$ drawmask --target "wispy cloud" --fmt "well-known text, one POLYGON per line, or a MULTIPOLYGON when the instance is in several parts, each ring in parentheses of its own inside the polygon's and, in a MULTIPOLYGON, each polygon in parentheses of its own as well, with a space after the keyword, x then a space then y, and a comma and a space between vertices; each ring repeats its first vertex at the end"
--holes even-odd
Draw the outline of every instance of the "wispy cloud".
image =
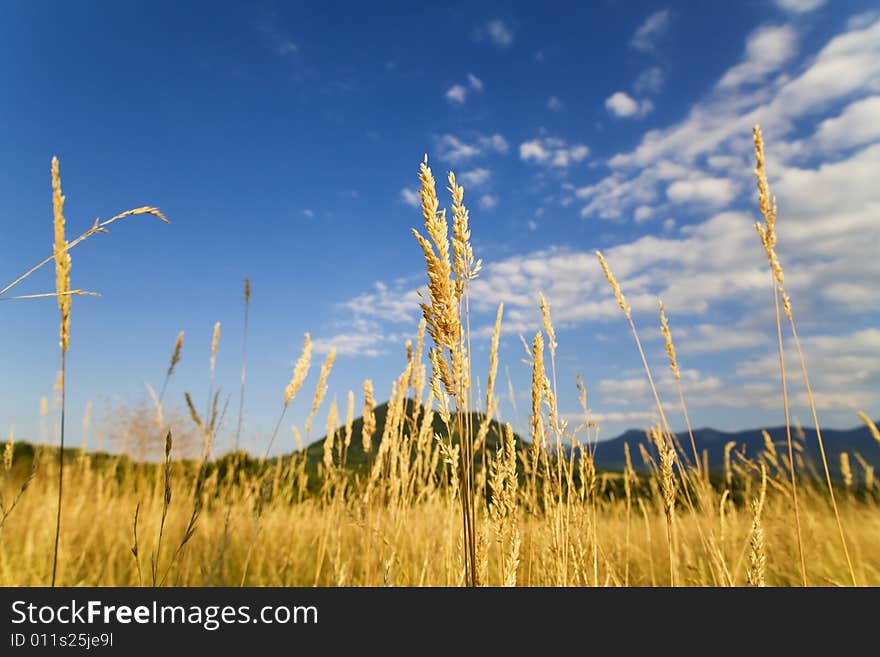
POLYGON ((668 30, 671 20, 671 12, 667 8, 656 12, 647 17, 643 23, 638 28, 630 41, 630 45, 635 49, 641 51, 650 51, 654 49, 658 40, 664 36, 668 30))
POLYGON ((840 115, 824 120, 818 127, 813 140, 816 149, 825 153, 832 153, 880 140, 880 95, 853 102, 840 115))
POLYGON ((467 90, 463 85, 455 84, 448 89, 445 93, 446 99, 455 104, 462 104, 465 102, 467 94, 467 90))
POLYGON ((662 68, 658 66, 652 66, 639 74, 633 85, 633 89, 636 93, 643 94, 653 94, 658 93, 662 88, 665 81, 665 75, 662 68))
POLYGON ((378 332, 348 332, 336 334, 325 338, 316 338, 312 341, 313 349, 317 354, 326 354, 334 348, 339 356, 349 356, 376 357, 382 355, 383 351, 379 348, 385 340, 385 336, 378 332))
POLYGON ((645 99, 640 101, 636 100, 623 91, 617 91, 605 100, 605 107, 612 115, 619 118, 642 117, 653 111, 653 103, 649 100, 645 99))
MULTIPOLYGON (((751 143, 749 137, 753 125, 759 121, 773 144, 771 165, 779 176, 784 174, 783 165, 806 161, 807 156, 815 157, 835 152, 834 141, 828 138, 832 133, 840 143, 867 144, 873 139, 875 121, 856 126, 852 117, 869 118, 873 113, 872 95, 880 94, 880 19, 834 38, 800 71, 783 70, 785 75, 761 75, 761 84, 745 93, 732 94, 731 82, 741 78, 741 72, 752 64, 756 50, 775 48, 766 43, 780 41, 790 44, 794 40, 783 31, 768 32, 766 27, 760 28, 747 38, 747 44, 765 44, 748 46, 741 62, 731 67, 704 98, 693 106, 684 120, 666 129, 648 131, 634 150, 616 155, 609 160, 611 171, 609 175, 578 190, 578 197, 587 201, 582 215, 613 219, 624 218, 637 207, 649 205, 661 210, 667 207, 664 203, 690 199, 693 184, 672 188, 685 194, 669 196, 665 193, 676 181, 722 177, 734 180, 745 190, 751 183, 751 143), (794 121, 838 105, 848 99, 853 99, 838 113, 825 120, 813 137, 795 140, 784 139, 794 130, 794 121), (776 35, 765 41, 767 34, 776 35), (728 81, 722 88, 720 80, 728 81)), ((790 47, 776 48, 776 62, 795 63, 787 56, 790 47)), ((782 179, 797 180, 810 176, 792 171, 782 179)), ((816 198, 815 190, 805 190, 807 197, 816 198)))
POLYGON ((718 208, 726 206, 735 198, 739 190, 737 183, 731 179, 703 176, 688 179, 678 180, 669 185, 666 191, 667 198, 676 203, 688 203, 692 202, 705 203, 718 208))
POLYGON ((739 87, 745 84, 757 85, 768 75, 777 71, 794 57, 797 51, 797 34, 790 25, 762 27, 752 33, 747 40, 745 56, 742 62, 727 71, 718 83, 719 88, 726 89, 739 87))
POLYGON ((438 158, 456 164, 484 155, 493 153, 504 154, 509 150, 509 146, 505 138, 498 133, 490 135, 478 135, 470 141, 466 141, 452 134, 444 134, 437 141, 438 158))
POLYGON ((461 105, 465 103, 470 90, 480 94, 484 88, 483 81, 471 73, 467 74, 467 86, 464 84, 454 84, 445 92, 445 96, 450 103, 461 105))
POLYGON ((547 102, 547 108, 552 111, 557 112, 564 110, 564 105, 560 99, 556 96, 551 96, 547 102))
POLYGON ((420 196, 418 192, 409 188, 403 188, 400 192, 400 198, 403 202, 412 207, 419 207, 420 203, 421 203, 420 196))
POLYGON ((814 10, 824 5, 827 0, 775 0, 775 4, 780 8, 786 11, 794 13, 806 13, 814 10))
POLYGON ((479 202, 480 208, 485 209, 492 209, 498 205, 498 198, 495 196, 490 194, 486 194, 480 197, 479 202))
POLYGON ((514 40, 514 33, 512 28, 506 21, 499 19, 493 19, 488 22, 485 29, 489 39, 497 46, 504 48, 511 46, 514 40))
POLYGON ((481 186, 487 182, 492 174, 489 168, 481 167, 462 172, 462 173, 456 176, 464 186, 475 187, 481 186))
POLYGON ((528 162, 533 162, 547 166, 563 168, 582 161, 589 155, 590 150, 585 144, 568 144, 565 140, 555 137, 543 137, 521 143, 519 147, 519 155, 521 160, 528 162))

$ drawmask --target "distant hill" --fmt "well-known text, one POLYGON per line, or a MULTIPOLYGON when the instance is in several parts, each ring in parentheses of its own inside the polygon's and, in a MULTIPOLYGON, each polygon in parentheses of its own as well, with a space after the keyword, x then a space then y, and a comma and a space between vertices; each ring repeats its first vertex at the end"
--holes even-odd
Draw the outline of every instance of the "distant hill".
MULTIPOLYGON (((356 469, 365 469, 369 461, 368 455, 364 453, 362 446, 363 417, 359 417, 353 421, 351 444, 348 451, 347 466, 356 469)), ((372 437, 372 453, 375 454, 381 442, 388 415, 388 402, 376 406, 374 410, 376 429, 372 437)), ((492 455, 499 445, 499 438, 504 432, 504 424, 496 420, 491 420, 486 441, 486 451, 492 455)), ((325 436, 307 446, 307 454, 310 463, 317 463, 323 459, 325 436)), ((445 437, 446 429, 439 414, 435 412, 433 419, 433 432, 445 437)), ((470 414, 475 436, 484 414, 475 412, 470 414)), ((407 400, 405 410, 407 418, 412 418, 413 400, 407 400)), ((515 434, 518 450, 528 444, 519 436, 515 434)), ((344 427, 340 427, 337 432, 337 441, 344 436, 344 427)), ((475 455, 476 464, 482 464, 482 451, 475 455)), ((404 421, 404 434, 409 435, 409 421, 404 421)), ((421 423, 421 415, 418 422, 421 423)))
MULTIPOLYGON (((821 429, 832 475, 839 478, 839 459, 843 451, 850 455, 855 470, 860 470, 854 459, 856 453, 880 470, 880 445, 863 424, 851 429, 821 429)), ((720 471, 723 466, 724 446, 731 441, 735 441, 737 452, 744 447, 747 455, 755 456, 765 448, 760 428, 731 432, 720 431, 710 428, 694 429, 695 443, 701 454, 706 449, 711 471, 720 471)), ((607 471, 621 471, 625 465, 624 444, 629 443, 634 467, 642 472, 646 469, 639 453, 638 443, 648 443, 644 430, 631 429, 612 439, 600 441, 596 447, 596 464, 599 469, 607 471)), ((359 417, 353 421, 352 440, 348 453, 347 466, 356 470, 364 470, 371 461, 363 451, 361 440, 363 418, 359 417)), ((29 467, 36 449, 46 450, 49 454, 56 453, 57 447, 45 446, 41 447, 19 440, 15 445, 15 460, 17 467, 29 467)), ((821 472, 819 449, 815 429, 804 428, 804 455, 821 472)), ((373 454, 378 449, 385 426, 389 404, 383 403, 375 408, 376 430, 373 436, 373 454)), ((492 420, 486 442, 486 452, 494 455, 504 431, 503 422, 492 420)), ((315 466, 322 461, 325 437, 308 445, 307 452, 310 465, 315 466)), ((780 454, 786 454, 786 431, 784 425, 767 429, 780 454)), ((129 457, 96 452, 91 457, 116 463, 118 459, 129 460, 129 457)), ((688 432, 679 432, 676 436, 690 457, 691 451, 688 432)), ((433 424, 434 432, 445 436, 446 430, 439 416, 435 413, 433 424)), ((530 448, 530 442, 515 434, 518 452, 530 448)), ((484 415, 475 412, 470 415, 475 433, 484 415)), ((73 460, 79 452, 78 448, 68 447, 65 451, 65 460, 73 460)), ((407 417, 411 417, 412 403, 411 399, 406 404, 407 417)), ((476 465, 482 464, 482 451, 475 455, 476 465)), ((219 458, 218 463, 232 457, 230 453, 219 458)), ((344 429, 340 427, 337 435, 340 440, 344 429)), ((792 434, 797 443, 797 432, 792 428, 792 434)), ((408 435, 409 429, 405 422, 404 433, 408 435)), ((253 456, 246 460, 257 463, 253 456)))
MULTIPOLYGON (((840 430, 822 428, 822 436, 831 471, 836 475, 839 471, 839 457, 842 452, 848 452, 851 459, 857 451, 867 462, 880 468, 880 444, 871 435, 867 427, 862 425, 852 429, 840 430)), ((710 469, 717 470, 723 467, 724 446, 730 441, 735 441, 739 451, 745 445, 746 455, 756 455, 764 449, 764 440, 760 429, 752 429, 735 432, 724 432, 709 428, 694 429, 694 441, 699 452, 707 451, 710 469)), ((629 430, 616 438, 599 442, 596 451, 596 466, 608 470, 621 470, 625 465, 624 444, 629 443, 635 469, 645 468, 636 446, 640 442, 646 442, 645 431, 629 430)), ((805 427, 804 455, 817 465, 821 463, 816 431, 805 427)), ((784 425, 766 429, 781 454, 787 453, 786 429, 784 425)), ((690 439, 687 432, 676 434, 687 454, 691 455, 690 439)), ((797 435, 792 427, 792 435, 795 440, 797 435)), ((857 467, 853 460, 853 468, 857 467)))
MULTIPOLYGON (((837 477, 839 473, 839 457, 842 452, 848 452, 852 460, 857 452, 867 461, 880 469, 880 445, 872 436, 866 426, 861 425, 849 430, 821 429, 831 472, 837 477)), ((699 452, 707 451, 710 469, 714 471, 723 468, 724 446, 731 441, 735 441, 737 452, 744 447, 747 455, 757 455, 765 448, 761 428, 732 432, 721 431, 711 428, 694 429, 694 439, 699 452)), ((596 449, 596 465, 600 470, 621 471, 625 465, 624 444, 629 443, 634 467, 638 470, 645 470, 637 445, 648 442, 644 430, 631 429, 612 439, 600 441, 596 449)), ((361 447, 362 417, 353 422, 352 441, 348 454, 348 466, 358 469, 365 467, 368 460, 361 447)), ((804 428, 804 456, 818 467, 821 462, 815 429, 804 428)), ((373 451, 377 450, 385 424, 389 404, 383 403, 374 409, 377 427, 373 437, 373 451)), ((490 425, 486 448, 489 453, 494 453, 498 445, 498 437, 503 434, 503 423, 493 420, 490 425)), ((766 429, 782 455, 787 452, 786 427, 778 426, 766 429)), ((325 437, 308 445, 307 452, 311 463, 321 462, 325 437)), ((676 435, 690 457, 690 439, 686 431, 676 435)), ((445 436, 445 428, 439 416, 434 414, 434 432, 445 436)), ((530 446, 530 442, 516 435, 517 450, 530 446)), ((483 416, 479 413, 472 413, 473 427, 478 426, 483 416)), ((407 413, 411 413, 412 401, 407 402, 407 413)), ((792 438, 797 441, 797 434, 792 426, 792 438)), ((481 463, 481 454, 477 453, 477 463, 481 463)), ((853 459, 853 468, 858 467, 853 459)), ((342 435, 341 427, 338 436, 342 435)))

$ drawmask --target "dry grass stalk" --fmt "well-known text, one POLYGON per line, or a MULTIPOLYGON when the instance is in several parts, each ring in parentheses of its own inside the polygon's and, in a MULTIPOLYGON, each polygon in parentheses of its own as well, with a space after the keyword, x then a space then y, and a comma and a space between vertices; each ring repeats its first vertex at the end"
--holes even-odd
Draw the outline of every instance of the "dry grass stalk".
POLYGON ((8 473, 12 469, 14 450, 14 429, 11 428, 6 443, 4 444, 3 459, 3 470, 8 473))
POLYGON ((294 399, 296 395, 301 388, 307 376, 311 364, 312 344, 309 332, 304 333, 304 342, 302 351, 294 366, 292 376, 284 391, 283 400, 283 405, 278 419, 268 442, 262 458, 264 460, 269 453, 285 416, 287 409, 294 399))
POLYGON ((676 491, 676 483, 673 468, 675 460, 675 449, 670 440, 660 427, 656 425, 651 432, 652 438, 658 450, 660 465, 659 476, 663 507, 666 520, 670 575, 670 586, 676 586, 675 570, 674 521, 676 491))
POLYGON ((766 497, 767 485, 767 475, 766 466, 761 465, 762 479, 759 497, 752 501, 753 518, 749 543, 749 567, 747 571, 747 580, 750 585, 756 587, 766 587, 766 556, 764 540, 764 533, 761 516, 766 497))
POLYGON ((244 286, 244 318, 243 323, 242 346, 240 381, 240 390, 238 416, 234 441, 234 450, 237 452, 239 448, 244 414, 246 379, 247 355, 247 340, 249 317, 249 312, 251 293, 251 286, 249 277, 246 276, 244 286))
POLYGON ((215 370, 217 356, 220 336, 220 322, 216 322, 213 328, 211 347, 210 370, 212 377, 215 370))
MULTIPOLYGON (((482 263, 473 259, 467 210, 463 203, 463 188, 457 184, 453 173, 448 177, 453 203, 453 251, 450 255, 448 228, 445 211, 439 209, 435 181, 426 157, 420 168, 420 195, 425 228, 430 241, 413 228, 413 234, 423 251, 428 277, 428 299, 420 304, 428 331, 435 344, 431 357, 435 380, 439 376, 455 403, 457 431, 461 445, 461 489, 462 520, 465 555, 465 574, 470 585, 477 585, 476 514, 474 508, 474 444, 470 410, 473 406, 470 367, 470 341, 468 284, 479 272, 482 263)), ((444 409, 441 399, 441 414, 444 409)))
MULTIPOLYGON (((802 579, 803 586, 807 585, 806 563, 803 546, 796 472, 794 460, 783 343, 779 305, 780 290, 784 284, 784 277, 775 249, 777 239, 775 229, 777 210, 775 198, 771 199, 766 174, 762 134, 758 125, 753 130, 756 158, 756 166, 754 172, 757 182, 760 210, 765 222, 763 226, 759 223, 754 224, 759 235, 770 266, 774 302, 777 333, 777 347, 780 366, 783 403, 783 409, 785 417, 791 487, 802 579)), ((787 295, 782 291, 783 302, 787 313, 791 310, 787 295)))
POLYGON ((376 429, 375 408, 375 403, 372 380, 364 380, 363 386, 365 402, 362 415, 363 419, 362 430, 362 447, 364 452, 368 454, 372 451, 372 437, 376 429))
POLYGON ((184 331, 179 332, 175 341, 175 345, 167 372, 167 376, 171 376, 176 366, 180 362, 182 348, 184 339, 184 331))
POLYGON ((877 441, 878 445, 880 445, 880 431, 872 419, 863 412, 859 412, 858 416, 862 421, 868 428, 873 438, 877 441))
POLYGON ((284 406, 288 407, 302 386, 310 368, 312 348, 312 344, 309 333, 305 333, 303 348, 300 356, 295 364, 292 377, 285 389, 284 394, 284 406))
POLYGON ((324 468, 325 481, 329 481, 332 477, 334 469, 334 461, 333 452, 335 444, 338 421, 338 411, 335 399, 330 405, 326 425, 326 436, 323 446, 323 456, 322 460, 324 468))
MULTIPOLYGON (((156 548, 151 560, 151 565, 152 585, 157 586, 159 568, 159 562, 161 558, 161 547, 167 515, 172 499, 171 471, 172 461, 171 457, 173 444, 172 434, 170 430, 166 435, 164 457, 164 479, 162 508, 156 548)), ((138 511, 136 509, 135 520, 135 546, 137 546, 136 532, 138 511)), ((137 554, 135 550, 135 556, 137 559, 137 554)))
MULTIPOLYGON (((142 206, 116 215, 105 221, 96 220, 89 230, 66 244, 65 251, 66 253, 89 237, 99 233, 108 233, 107 227, 113 223, 126 217, 137 215, 152 215, 166 223, 170 223, 166 216, 157 208, 150 206, 142 206)), ((0 290, 0 297, 4 296, 8 291, 22 282, 38 270, 56 259, 57 253, 53 247, 53 254, 43 260, 31 268, 0 290)), ((53 158, 53 168, 57 169, 57 158, 53 158)), ((60 193, 60 179, 58 185, 60 193)), ((55 200, 53 196, 53 207, 55 200)), ((61 200, 63 206, 63 196, 61 200)))
POLYGON ((532 462, 531 466, 533 478, 537 475, 540 461, 546 453, 546 444, 544 426, 541 408, 545 392, 549 388, 544 367, 544 342, 543 335, 540 331, 535 334, 533 341, 532 360, 531 410, 530 416, 532 447, 532 462))
POLYGON ((157 407, 161 410, 161 403, 164 397, 168 382, 181 358, 181 354, 184 340, 184 332, 180 331, 177 336, 175 342, 171 359, 164 380, 163 384, 157 399, 157 407))
POLYGON ((62 194, 58 158, 52 157, 51 176, 53 194, 54 232, 54 242, 53 249, 56 268, 56 287, 57 299, 61 317, 60 330, 61 363, 60 378, 61 409, 60 430, 60 442, 58 454, 58 494, 55 538, 51 582, 51 586, 55 586, 56 581, 62 516, 65 427, 65 395, 66 358, 69 342, 71 298, 69 294, 71 260, 68 251, 69 246, 65 236, 65 221, 63 210, 65 198, 62 194))
POLYGON ((725 482, 728 489, 733 485, 733 473, 731 465, 731 457, 730 457, 732 449, 736 446, 736 441, 728 441, 724 447, 724 464, 725 482))
POLYGON ((854 484, 854 478, 848 452, 841 452, 839 459, 840 459, 840 470, 844 485, 847 491, 851 491, 854 484))
POLYGON ((870 493, 873 489, 875 484, 875 467, 869 463, 857 452, 854 455, 862 468, 864 473, 864 486, 866 491, 870 493))
POLYGON ((343 466, 347 459, 347 455, 352 439, 354 415, 354 408, 355 400, 353 391, 349 390, 347 398, 347 406, 343 442, 343 466))
POLYGON ((306 437, 310 437, 311 428, 313 420, 326 394, 328 388, 326 383, 333 366, 336 356, 336 349, 331 349, 328 353, 323 364, 322 364, 317 385, 315 390, 310 413, 306 420, 305 425, 306 437))
MULTIPOLYGON (((755 172, 759 193, 759 207, 765 220, 764 225, 756 224, 756 229, 762 240, 774 278, 774 300, 777 301, 776 287, 783 302, 783 310, 789 321, 792 337, 797 353, 816 433, 829 496, 836 520, 840 541, 847 563, 852 584, 856 586, 857 582, 835 496, 829 467, 805 360, 797 333, 789 298, 785 291, 782 268, 775 251, 776 239, 775 225, 777 216, 777 206, 774 198, 771 202, 766 172, 762 134, 759 125, 754 125, 754 139, 756 158, 755 172)), ((779 318, 777 309, 777 321, 780 361, 782 365, 782 342, 779 318)), ((791 461, 792 478, 794 490, 794 471, 792 447, 789 436, 789 457, 791 461)))
POLYGON ((663 335, 665 343, 667 355, 670 362, 670 368, 673 374, 679 397, 682 411, 686 424, 692 448, 695 467, 697 468, 698 474, 702 474, 701 461, 699 457, 688 413, 683 394, 681 382, 681 375, 671 334, 664 306, 663 301, 658 299, 661 324, 661 331, 663 335))

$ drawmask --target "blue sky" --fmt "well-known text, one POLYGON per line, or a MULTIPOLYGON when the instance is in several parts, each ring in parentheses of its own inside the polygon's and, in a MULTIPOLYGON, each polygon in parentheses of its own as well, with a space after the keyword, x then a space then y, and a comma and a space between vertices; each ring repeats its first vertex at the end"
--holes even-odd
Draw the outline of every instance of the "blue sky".
MULTIPOLYGON (((771 186, 780 201, 779 246, 824 425, 854 426, 856 409, 880 416, 880 187, 880 17, 869 2, 794 0, 730 3, 592 3, 446 3, 432 8, 412 3, 350 4, 232 3, 3 3, 0 27, 0 213, 5 218, 0 267, 9 281, 52 251, 50 157, 60 157, 69 235, 85 231, 94 219, 145 203, 160 206, 173 223, 134 217, 72 250, 74 287, 101 292, 102 297, 74 299, 68 386, 72 427, 91 400, 97 425, 109 407, 147 401, 145 382, 160 387, 177 331, 186 331, 182 361, 168 388, 166 403, 180 406, 184 391, 206 398, 212 326, 222 322, 216 381, 231 408, 219 444, 228 446, 237 408, 244 276, 253 280, 244 443, 258 452, 272 428, 305 330, 311 332, 319 361, 332 346, 339 352, 317 428, 334 396, 343 408, 347 392, 371 377, 381 400, 387 397, 419 319, 416 291, 425 281, 422 256, 409 230, 422 224, 414 200, 419 162, 426 152, 439 180, 452 168, 465 186, 475 249, 486 265, 473 290, 476 376, 485 381, 488 333, 498 302, 506 303, 501 352, 501 416, 525 422, 528 375, 519 335, 530 339, 539 326, 538 290, 548 296, 558 328, 561 410, 576 414, 575 373, 586 380, 590 405, 605 437, 651 422, 652 406, 635 347, 592 253, 602 248, 631 304, 674 427, 681 428, 655 313, 658 294, 666 302, 694 425, 733 429, 782 423, 768 272, 752 224, 757 219, 750 139, 754 122, 764 125, 771 186), (518 394, 519 415, 506 398, 507 371, 518 394)), ((57 306, 50 300, 5 302, 0 330, 0 420, 24 437, 40 436, 40 397, 50 398, 58 364, 57 306)), ((319 369, 315 361, 305 388, 286 417, 302 428, 319 369)), ((19 294, 51 291, 55 278, 48 267, 16 289, 19 294)), ((794 415, 806 423, 803 391, 794 386, 794 415)), ((291 448, 287 430, 276 444, 291 448)))

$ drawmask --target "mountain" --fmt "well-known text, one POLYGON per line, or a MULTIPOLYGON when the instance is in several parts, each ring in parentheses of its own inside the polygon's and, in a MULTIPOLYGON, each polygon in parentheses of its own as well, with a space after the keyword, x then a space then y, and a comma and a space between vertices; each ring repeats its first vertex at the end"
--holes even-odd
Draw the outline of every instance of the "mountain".
MULTIPOLYGON (((875 440, 866 426, 862 425, 849 430, 821 429, 830 469, 833 475, 838 476, 840 454, 845 451, 850 455, 853 469, 859 469, 855 459, 856 453, 880 470, 880 444, 875 440)), ((700 454, 707 451, 710 470, 717 471, 723 467, 725 444, 735 441, 737 452, 744 447, 746 455, 755 456, 765 448, 761 428, 732 432, 719 431, 711 428, 700 428, 693 431, 695 444, 700 454)), ((638 470, 646 469, 638 451, 638 443, 648 443, 644 430, 631 429, 615 438, 599 442, 596 447, 596 465, 600 470, 621 471, 625 465, 624 444, 629 443, 633 465, 638 470)), ((361 446, 362 417, 353 421, 352 439, 347 461, 348 465, 355 468, 364 468, 369 461, 361 446)), ((815 430, 804 428, 804 456, 819 468, 821 459, 815 430)), ((378 448, 386 421, 389 404, 383 403, 375 408, 376 428, 373 437, 373 453, 378 448)), ((486 443, 486 449, 491 455, 496 449, 504 427, 500 421, 492 420, 486 443)), ((781 455, 787 453, 786 429, 783 425, 766 429, 781 455)), ((316 463, 322 460, 325 437, 310 444, 307 449, 309 460, 316 463)), ((692 453, 687 431, 676 435, 689 457, 692 453)), ((444 436, 446 431, 439 415, 435 413, 433 424, 434 432, 444 436)), ((530 447, 530 442, 516 435, 517 451, 530 447)), ((472 421, 475 431, 484 415, 472 412, 472 421)), ((412 407, 412 401, 408 399, 406 409, 408 418, 412 407)), ((799 443, 797 432, 792 428, 792 439, 799 443)), ((341 427, 336 435, 338 440, 344 432, 341 427)), ((481 463, 481 454, 477 453, 476 464, 481 463)))
MULTIPOLYGON (((357 469, 365 469, 370 460, 363 450, 362 443, 363 417, 359 417, 353 421, 351 442, 346 461, 347 466, 357 469)), ((372 454, 375 455, 383 435, 388 413, 388 402, 375 406, 374 413, 377 426, 372 437, 372 454)), ((499 445, 499 436, 504 435, 504 425, 496 420, 491 420, 486 441, 486 451, 492 455, 499 445)), ((308 459, 310 463, 318 463, 323 459, 325 436, 307 446, 308 459)), ((446 428, 436 410, 433 419, 433 432, 446 437, 446 428)), ((473 411, 471 421, 475 435, 484 415, 473 411)), ((405 405, 406 419, 412 416, 413 401, 408 399, 405 405)), ((518 451, 528 445, 520 436, 514 435, 518 451)), ((344 435, 344 427, 339 427, 336 434, 336 441, 341 440, 344 435)), ((474 461, 478 465, 482 463, 482 451, 478 451, 474 461)), ((409 436, 409 421, 404 421, 404 434, 409 436)), ((453 424, 455 423, 455 417, 453 413, 453 424)), ((421 423, 421 415, 418 422, 421 423)))
MULTIPOLYGON (((854 470, 858 468, 853 456, 858 453, 868 462, 880 468, 880 444, 875 440, 865 425, 845 430, 822 429, 822 435, 831 474, 839 474, 839 459, 842 452, 850 454, 854 470)), ((752 429, 734 432, 724 432, 709 428, 693 430, 694 441, 699 452, 707 451, 710 470, 720 470, 723 466, 725 444, 733 440, 736 444, 735 450, 739 451, 744 447, 747 456, 755 456, 765 448, 761 429, 752 429)), ((638 443, 647 443, 645 431, 629 430, 616 438, 599 442, 596 449, 596 467, 607 470, 621 470, 625 465, 624 444, 629 443, 634 467, 639 470, 645 468, 637 448, 638 443)), ((804 455, 818 467, 822 463, 815 429, 804 428, 804 455)), ((766 429, 780 454, 787 454, 786 427, 780 426, 766 429)), ((693 454, 687 431, 675 434, 689 457, 693 454)), ((792 427, 792 439, 799 444, 798 433, 792 427)))

